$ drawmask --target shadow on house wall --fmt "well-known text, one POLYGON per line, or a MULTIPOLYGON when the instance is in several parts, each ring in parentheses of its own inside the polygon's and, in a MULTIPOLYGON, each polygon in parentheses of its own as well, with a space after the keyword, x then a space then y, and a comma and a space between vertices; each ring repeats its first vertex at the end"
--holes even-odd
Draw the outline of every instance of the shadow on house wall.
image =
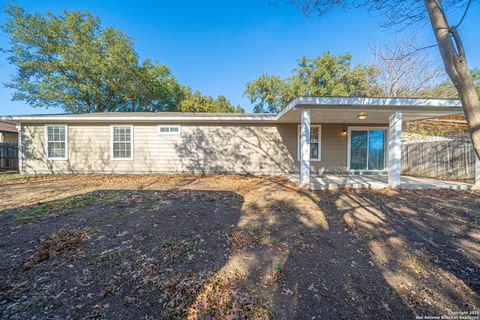
POLYGON ((233 172, 249 174, 268 173, 275 173, 280 174, 298 171, 295 161, 294 151, 288 148, 288 139, 292 137, 285 131, 278 127, 250 126, 225 126, 221 127, 191 127, 191 130, 182 133, 181 141, 175 144, 175 148, 182 164, 182 169, 189 172, 212 173, 220 173, 233 172))
POLYGON ((101 136, 94 133, 84 136, 78 135, 80 131, 78 127, 72 130, 69 125, 68 132, 68 141, 67 150, 68 156, 66 160, 57 160, 47 159, 46 153, 45 128, 43 124, 25 126, 22 135, 22 149, 23 153, 22 162, 22 171, 30 173, 41 172, 47 172, 51 173, 60 172, 94 172, 111 173, 120 164, 110 161, 110 138, 99 145, 98 140, 101 136), (75 143, 80 137, 83 143, 75 143))
MULTIPOLYGON (((133 160, 110 160, 110 141, 109 124, 100 124, 96 135, 95 126, 73 125, 68 127, 69 142, 68 147, 69 156, 67 160, 48 160, 45 156, 44 125, 33 125, 28 127, 23 139, 25 160, 23 166, 27 172, 91 172, 110 173, 115 172, 160 173, 164 172, 231 173, 256 174, 277 174, 298 173, 297 147, 298 141, 296 124, 266 125, 194 125, 184 124, 180 136, 158 135, 155 125, 135 127, 133 160), (85 126, 86 130, 81 130, 85 126)), ((311 166, 312 173, 323 171, 335 173, 345 172, 346 144, 343 137, 337 137, 341 129, 338 125, 322 136, 322 161, 312 161, 311 166)))

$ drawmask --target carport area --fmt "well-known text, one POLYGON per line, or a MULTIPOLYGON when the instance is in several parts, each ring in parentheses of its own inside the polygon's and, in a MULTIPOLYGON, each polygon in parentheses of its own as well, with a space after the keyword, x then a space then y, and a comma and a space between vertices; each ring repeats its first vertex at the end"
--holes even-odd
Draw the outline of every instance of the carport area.
MULTIPOLYGON (((312 190, 362 189, 380 189, 389 188, 388 178, 387 174, 348 175, 332 174, 326 174, 322 176, 311 176, 309 184, 304 186, 304 188, 312 190)), ((476 188, 474 184, 459 182, 424 178, 407 176, 402 175, 400 179, 400 185, 396 188, 403 189, 441 189, 464 190, 472 190, 476 188)), ((300 184, 300 179, 298 175, 288 175, 287 178, 296 184, 300 184)))

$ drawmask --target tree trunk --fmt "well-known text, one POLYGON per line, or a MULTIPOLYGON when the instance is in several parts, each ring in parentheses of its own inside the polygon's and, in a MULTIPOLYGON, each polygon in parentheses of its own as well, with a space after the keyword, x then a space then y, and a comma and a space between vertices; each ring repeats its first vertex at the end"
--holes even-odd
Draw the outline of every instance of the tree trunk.
POLYGON ((95 100, 97 112, 101 112, 105 111, 103 109, 103 105, 101 105, 100 96, 99 90, 97 87, 97 90, 95 94, 95 100))
POLYGON ((467 62, 461 40, 456 29, 450 27, 442 9, 439 5, 438 0, 424 0, 425 4, 444 64, 447 73, 458 92, 461 101, 468 125, 474 148, 478 157, 480 157, 480 102, 467 62))
POLYGON ((86 113, 90 113, 91 111, 91 105, 89 96, 88 91, 85 95, 86 105, 86 113))

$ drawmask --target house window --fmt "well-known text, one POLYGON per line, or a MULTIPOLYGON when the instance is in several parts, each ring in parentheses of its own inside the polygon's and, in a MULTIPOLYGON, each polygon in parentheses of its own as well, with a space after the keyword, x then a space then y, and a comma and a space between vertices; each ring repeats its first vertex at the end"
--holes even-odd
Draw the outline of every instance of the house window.
POLYGON ((45 128, 46 153, 47 159, 58 160, 67 160, 67 125, 46 125, 45 128))
MULTIPOLYGON (((310 130, 310 159, 314 161, 320 161, 321 159, 321 126, 319 125, 311 125, 310 130)), ((298 149, 297 155, 299 161, 301 158, 300 150, 301 148, 301 128, 302 127, 298 126, 297 151, 298 149)))
POLYGON ((160 125, 159 127, 158 125, 158 130, 159 134, 163 134, 176 135, 180 134, 181 130, 181 126, 179 125, 171 125, 173 126, 167 125, 160 125))
POLYGON ((133 160, 133 126, 125 125, 116 125, 111 127, 112 155, 112 160, 133 160))

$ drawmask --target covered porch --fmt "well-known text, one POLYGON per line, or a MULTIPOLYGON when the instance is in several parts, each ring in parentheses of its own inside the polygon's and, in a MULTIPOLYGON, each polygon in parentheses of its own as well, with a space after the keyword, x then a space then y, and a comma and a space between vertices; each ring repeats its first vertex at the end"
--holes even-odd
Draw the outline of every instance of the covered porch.
POLYGON ((277 117, 277 122, 299 122, 299 146, 298 150, 299 176, 292 176, 291 180, 305 188, 320 189, 353 188, 368 188, 375 189, 388 187, 395 188, 438 188, 471 189, 475 187, 480 187, 480 161, 477 159, 475 184, 470 184, 401 176, 401 158, 402 122, 436 118, 444 116, 463 114, 460 101, 443 99, 369 98, 315 97, 299 97, 290 102, 287 106, 277 117), (343 123, 343 130, 337 133, 344 136, 348 141, 345 160, 338 158, 339 163, 347 163, 344 172, 312 172, 312 164, 321 160, 322 131, 321 124, 343 123))

